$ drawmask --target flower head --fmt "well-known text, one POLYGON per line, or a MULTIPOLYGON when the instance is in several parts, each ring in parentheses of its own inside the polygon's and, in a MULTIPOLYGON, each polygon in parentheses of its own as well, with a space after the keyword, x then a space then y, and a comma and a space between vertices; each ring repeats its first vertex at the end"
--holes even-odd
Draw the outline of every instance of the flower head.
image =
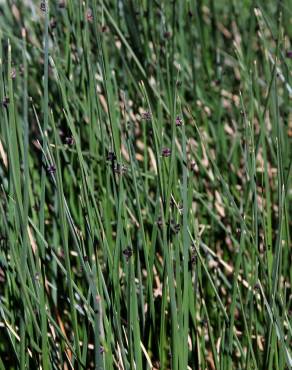
POLYGON ((147 111, 146 111, 142 113, 142 119, 145 120, 151 120, 152 117, 151 112, 147 111))
POLYGON ((171 33, 169 31, 165 31, 163 35, 165 39, 170 39, 171 37, 171 33))
POLYGON ((90 8, 87 10, 86 17, 88 22, 93 22, 93 13, 91 9, 90 8))
POLYGON ((75 141, 73 137, 71 136, 67 137, 65 139, 66 144, 68 144, 70 146, 74 145, 75 141))
POLYGON ((127 248, 123 250, 123 255, 124 255, 127 262, 128 262, 131 257, 133 253, 132 249, 128 246, 127 248))
POLYGON ((52 18, 50 21, 50 27, 52 30, 56 28, 57 24, 57 22, 55 18, 52 18))
POLYGON ((113 151, 109 151, 107 156, 107 160, 112 162, 115 161, 117 157, 116 156, 114 152, 113 151))
POLYGON ((169 148, 163 148, 162 151, 162 156, 165 157, 169 157, 171 154, 171 149, 169 148))
POLYGON ((65 5, 65 0, 60 0, 58 5, 60 9, 61 9, 65 8, 66 4, 65 5))
POLYGON ((16 78, 16 70, 17 69, 13 68, 11 70, 11 78, 14 79, 16 78))
POLYGON ((8 108, 9 103, 10 101, 9 97, 4 97, 2 103, 2 104, 4 108, 8 108))
POLYGON ((183 121, 181 117, 179 116, 177 116, 175 122, 177 127, 183 126, 182 125, 183 121))
POLYGON ((53 165, 49 165, 47 169, 48 173, 52 175, 56 172, 56 167, 53 165))
POLYGON ((46 5, 45 1, 42 1, 40 5, 40 10, 44 12, 46 12, 46 5))

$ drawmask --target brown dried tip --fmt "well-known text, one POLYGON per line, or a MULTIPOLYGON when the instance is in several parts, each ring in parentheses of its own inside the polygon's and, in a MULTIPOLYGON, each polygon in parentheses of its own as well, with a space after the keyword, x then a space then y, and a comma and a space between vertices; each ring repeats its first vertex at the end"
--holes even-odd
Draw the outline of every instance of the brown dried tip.
POLYGON ((162 151, 162 156, 165 157, 169 157, 171 154, 171 149, 169 148, 163 148, 162 151))

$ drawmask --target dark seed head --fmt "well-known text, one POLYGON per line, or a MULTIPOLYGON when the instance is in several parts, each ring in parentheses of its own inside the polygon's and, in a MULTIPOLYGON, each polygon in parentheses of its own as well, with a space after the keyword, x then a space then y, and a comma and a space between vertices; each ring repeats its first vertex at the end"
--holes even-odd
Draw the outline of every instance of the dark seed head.
POLYGON ((9 97, 4 97, 2 103, 2 104, 4 108, 8 108, 9 102, 10 102, 9 97))
POLYGON ((162 218, 160 215, 157 220, 157 223, 158 227, 162 227, 163 223, 162 218))
POLYGON ((124 255, 127 262, 128 262, 131 257, 133 253, 132 249, 128 246, 127 248, 123 250, 123 255, 124 255))
POLYGON ((142 113, 142 119, 145 120, 151 120, 152 117, 151 112, 147 111, 146 111, 142 113))
POLYGON ((14 79, 16 78, 16 69, 14 68, 12 68, 11 73, 11 78, 14 79))
POLYGON ((109 151, 107 156, 107 160, 109 161, 113 161, 112 162, 116 160, 116 156, 114 152, 113 151, 109 151))
POLYGON ((50 27, 51 29, 55 29, 57 25, 57 22, 55 18, 52 18, 50 21, 50 27))
POLYGON ((38 203, 35 203, 33 207, 33 208, 37 213, 39 211, 40 207, 38 203))
POLYGON ((171 154, 171 149, 169 148, 163 148, 162 151, 162 156, 165 157, 169 157, 171 154))
POLYGON ((65 1, 66 0, 60 0, 59 3, 59 8, 61 9, 65 8, 65 4, 66 6, 65 1))
POLYGON ((0 270, 0 282, 3 282, 1 283, 5 282, 5 272, 1 267, 0 270))
POLYGON ((292 50, 288 50, 286 53, 286 57, 288 58, 292 58, 292 50))
POLYGON ((56 171, 56 167, 54 165, 50 165, 51 166, 48 166, 47 170, 52 176, 56 171))
POLYGON ((173 226, 173 230, 175 234, 178 234, 181 228, 180 224, 176 224, 173 226))
POLYGON ((183 126, 182 125, 183 122, 181 117, 177 116, 175 122, 177 127, 183 126))
POLYGON ((202 319, 201 322, 202 327, 203 326, 207 326, 207 322, 208 323, 206 319, 202 319))
POLYGON ((89 22, 93 22, 93 14, 91 9, 88 9, 86 15, 87 21, 89 22))
POLYGON ((121 175, 125 174, 127 170, 126 166, 122 165, 124 164, 116 163, 116 165, 114 167, 114 172, 119 175, 121 175))
POLYGON ((75 141, 73 137, 71 136, 67 137, 65 139, 66 144, 68 144, 70 146, 74 145, 75 141))
POLYGON ((254 289, 259 291, 260 289, 260 284, 258 283, 256 283, 254 287, 254 289))
POLYGON ((20 64, 19 68, 19 72, 22 77, 24 74, 24 68, 23 64, 20 64))
POLYGON ((40 4, 40 10, 44 12, 46 12, 46 4, 43 0, 40 4))
POLYGON ((105 25, 104 24, 101 28, 101 32, 104 33, 107 31, 107 26, 105 25))
POLYGON ((170 39, 171 35, 172 34, 168 31, 165 31, 163 35, 165 39, 170 39))

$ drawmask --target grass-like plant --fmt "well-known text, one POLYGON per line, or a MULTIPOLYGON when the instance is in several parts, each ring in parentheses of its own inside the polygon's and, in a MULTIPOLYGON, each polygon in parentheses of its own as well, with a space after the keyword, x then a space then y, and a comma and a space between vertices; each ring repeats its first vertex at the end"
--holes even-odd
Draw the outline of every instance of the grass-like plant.
POLYGON ((210 369, 283 370, 292 368, 291 337, 292 282, 291 233, 292 42, 292 0, 195 0, 57 0, 5 0, 0 3, 0 369, 138 369, 210 369))

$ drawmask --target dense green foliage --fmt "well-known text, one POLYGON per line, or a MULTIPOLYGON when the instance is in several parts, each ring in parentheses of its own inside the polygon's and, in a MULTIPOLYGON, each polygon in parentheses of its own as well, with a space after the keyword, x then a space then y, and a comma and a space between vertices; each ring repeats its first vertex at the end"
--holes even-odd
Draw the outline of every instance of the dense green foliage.
POLYGON ((291 255, 291 225, 292 51, 292 0, 193 0, 65 0, 7 0, 0 2, 0 216, 0 369, 173 369, 246 369, 283 370, 292 368, 291 339, 292 282, 291 255))

